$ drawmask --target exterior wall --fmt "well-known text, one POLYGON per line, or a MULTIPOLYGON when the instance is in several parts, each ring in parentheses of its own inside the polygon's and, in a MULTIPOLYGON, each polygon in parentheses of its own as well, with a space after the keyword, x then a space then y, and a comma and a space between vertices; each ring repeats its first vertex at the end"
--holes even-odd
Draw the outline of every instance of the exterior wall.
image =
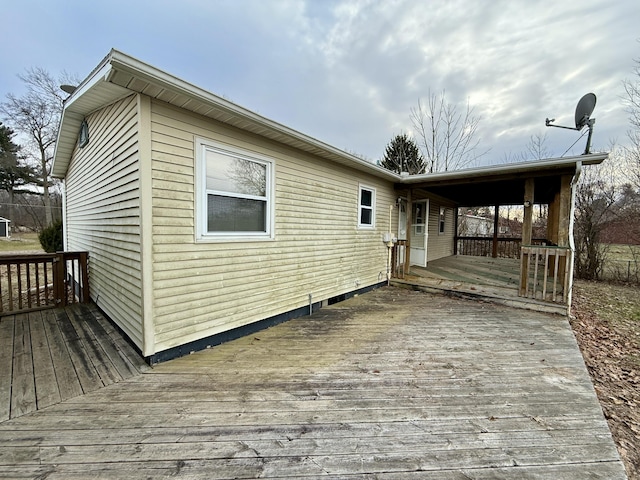
POLYGON ((142 348, 142 289, 140 255, 141 244, 140 220, 138 120, 138 99, 134 94, 87 116, 90 140, 86 147, 74 150, 65 181, 65 250, 89 251, 90 294, 93 300, 109 317, 121 327, 138 347, 142 348))
POLYGON ((451 204, 440 199, 436 199, 432 198, 430 201, 428 230, 429 232, 427 254, 427 262, 453 255, 454 251, 455 221, 454 214, 455 210, 451 204), (445 230, 443 234, 439 232, 440 207, 446 207, 445 216, 445 230))
MULTIPOLYGON (((387 250, 381 239, 389 227, 389 205, 396 205, 393 184, 204 118, 153 99, 151 104, 153 240, 153 305, 156 346, 159 351, 222 332, 308 305, 310 294, 316 302, 384 281, 386 274, 387 250), (242 148, 273 159, 275 176, 275 239, 259 241, 195 242, 195 136, 242 148), (375 229, 357 230, 359 183, 376 189, 375 229)), ((393 207, 392 232, 397 231, 397 209, 393 207)))

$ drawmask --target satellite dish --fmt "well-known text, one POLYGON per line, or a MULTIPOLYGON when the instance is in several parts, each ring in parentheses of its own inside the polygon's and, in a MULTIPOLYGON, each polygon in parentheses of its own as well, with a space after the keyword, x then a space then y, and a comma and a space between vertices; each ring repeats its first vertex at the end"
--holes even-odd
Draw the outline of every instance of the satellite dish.
POLYGON ((581 131, 586 125, 589 129, 587 144, 584 153, 585 155, 590 153, 590 147, 594 123, 595 125, 595 119, 590 118, 596 104, 596 95, 592 93, 587 93, 578 102, 575 113, 575 128, 551 124, 556 120, 547 118, 544 124, 548 127, 553 127, 581 131))
POLYGON ((576 108, 575 117, 576 130, 580 130, 587 124, 596 104, 596 95, 592 93, 588 93, 581 98, 578 103, 576 108))
POLYGON ((74 93, 77 88, 78 87, 70 85, 64 84, 62 85, 60 85, 60 89, 65 92, 65 93, 70 94, 74 93))

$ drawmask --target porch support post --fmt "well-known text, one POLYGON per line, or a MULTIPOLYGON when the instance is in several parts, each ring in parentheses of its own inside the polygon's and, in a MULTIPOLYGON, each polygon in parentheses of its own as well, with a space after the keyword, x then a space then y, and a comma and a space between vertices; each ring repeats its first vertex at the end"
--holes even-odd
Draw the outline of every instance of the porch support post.
POLYGON ((405 262, 404 269, 405 275, 409 273, 410 265, 411 240, 412 228, 412 190, 410 187, 407 193, 407 204, 406 221, 407 223, 405 255, 405 262))
POLYGON ((493 232, 492 253, 492 257, 497 259, 498 253, 498 238, 499 216, 499 206, 497 203, 494 208, 494 221, 493 232))
POLYGON ((453 249, 454 255, 457 255, 458 245, 457 246, 458 240, 458 231, 459 223, 458 225, 459 215, 459 208, 456 206, 454 209, 454 244, 453 249))
POLYGON ((522 245, 530 245, 532 241, 532 218, 534 198, 534 178, 528 178, 525 180, 524 199, 524 213, 523 220, 522 241, 522 245))
POLYGON ((569 246, 569 229, 571 210, 571 184, 572 176, 568 175, 563 175, 561 178, 561 184, 559 197, 559 201, 557 206, 558 212, 558 223, 557 242, 558 246, 566 247, 569 246))
POLYGON ((559 192, 554 195, 554 198, 548 207, 547 234, 547 239, 551 242, 556 245, 558 244, 558 237, 559 217, 558 215, 559 211, 558 207, 560 199, 560 194, 559 192))

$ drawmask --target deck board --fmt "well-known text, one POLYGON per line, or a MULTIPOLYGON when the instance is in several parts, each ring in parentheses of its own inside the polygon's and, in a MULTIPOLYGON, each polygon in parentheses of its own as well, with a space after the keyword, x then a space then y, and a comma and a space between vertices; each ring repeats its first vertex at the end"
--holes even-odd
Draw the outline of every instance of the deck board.
POLYGON ((38 311, 2 317, 0 323, 0 421, 18 417, 100 388, 132 376, 147 368, 143 360, 93 306, 76 305, 65 309, 38 311))
POLYGON ((0 318, 0 422, 10 418, 11 392, 11 388, 13 372, 13 358, 14 336, 15 322, 14 318, 6 318, 0 318))
MULTIPOLYGON (((520 260, 504 258, 481 257, 457 255, 441 258, 429 262, 426 268, 413 266, 404 279, 391 279, 394 285, 415 288, 431 293, 442 292, 459 296, 476 297, 514 307, 562 315, 567 315, 567 308, 565 304, 548 302, 519 296, 520 266, 520 260)), ((552 289, 552 278, 548 282, 548 288, 552 289)))
POLYGON ((129 378, 38 411, 0 423, 0 470, 13 477, 58 479, 91 478, 361 478, 452 479, 527 478, 546 479, 593 478, 622 479, 626 476, 568 322, 563 317, 394 288, 383 288, 237 340, 159 365, 129 378))
POLYGON ((61 401, 60 391, 56 378, 54 366, 41 312, 39 311, 29 313, 29 321, 31 332, 31 336, 36 399, 37 408, 44 408, 61 401))
POLYGON ((20 415, 36 410, 35 384, 33 366, 30 327, 27 313, 16 315, 15 322, 15 330, 13 354, 12 391, 10 408, 12 413, 11 416, 20 415))

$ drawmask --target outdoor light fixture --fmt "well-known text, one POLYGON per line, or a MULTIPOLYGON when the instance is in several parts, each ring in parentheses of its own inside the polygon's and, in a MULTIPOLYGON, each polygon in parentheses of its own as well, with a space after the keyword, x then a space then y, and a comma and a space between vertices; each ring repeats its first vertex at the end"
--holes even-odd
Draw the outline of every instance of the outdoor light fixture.
POLYGON ((524 207, 527 208, 531 206, 531 202, 528 200, 527 199, 524 203, 524 207))

